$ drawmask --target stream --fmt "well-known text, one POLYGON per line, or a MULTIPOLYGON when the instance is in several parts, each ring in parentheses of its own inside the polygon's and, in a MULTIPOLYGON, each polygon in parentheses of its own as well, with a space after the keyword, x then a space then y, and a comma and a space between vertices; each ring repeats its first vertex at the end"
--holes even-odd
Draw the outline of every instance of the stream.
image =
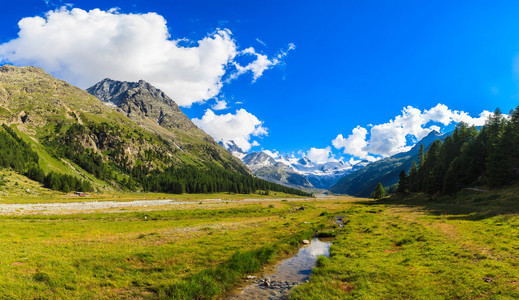
POLYGON ((302 283, 306 282, 309 278, 318 256, 324 256, 329 257, 331 242, 327 241, 323 241, 317 238, 313 238, 309 244, 301 248, 296 255, 282 261, 275 267, 273 272, 265 274, 260 278, 254 278, 250 284, 240 289, 228 299, 284 299, 289 293, 292 288, 302 283), (265 279, 270 282, 269 287, 265 283, 265 279))

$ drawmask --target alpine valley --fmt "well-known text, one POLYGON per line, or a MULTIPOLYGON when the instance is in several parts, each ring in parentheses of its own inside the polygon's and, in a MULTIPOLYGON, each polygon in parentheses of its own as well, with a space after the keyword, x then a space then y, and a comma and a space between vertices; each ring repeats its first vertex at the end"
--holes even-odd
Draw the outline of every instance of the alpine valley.
POLYGON ((398 183, 399 173, 403 170, 408 172, 413 161, 417 160, 419 147, 423 144, 426 150, 435 141, 444 139, 451 133, 441 134, 433 130, 408 151, 400 153, 372 162, 365 160, 352 164, 338 160, 321 163, 311 161, 308 157, 297 158, 286 156, 273 156, 266 151, 245 153, 232 141, 226 143, 220 142, 220 144, 230 151, 235 157, 240 158, 245 165, 257 176, 266 180, 292 187, 313 190, 328 190, 334 193, 365 197, 369 196, 379 181, 387 188, 398 183))
POLYGON ((220 144, 230 151, 235 157, 240 158, 245 165, 257 176, 263 179, 273 182, 297 188, 327 190, 345 175, 360 169, 367 165, 369 161, 362 161, 352 166, 348 163, 339 160, 321 163, 312 161, 307 157, 298 158, 287 156, 279 156, 274 157, 266 151, 261 151, 246 153, 241 149, 232 141, 228 142, 220 142, 220 144))

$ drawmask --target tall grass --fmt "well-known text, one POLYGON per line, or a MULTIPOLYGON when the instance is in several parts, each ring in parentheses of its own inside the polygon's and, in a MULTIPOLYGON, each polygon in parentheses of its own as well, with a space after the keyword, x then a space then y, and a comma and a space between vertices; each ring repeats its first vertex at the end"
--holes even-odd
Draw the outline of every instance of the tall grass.
POLYGON ((300 244, 301 240, 310 238, 315 231, 315 228, 304 230, 269 246, 262 247, 258 249, 243 252, 238 251, 232 255, 230 259, 219 265, 209 269, 204 270, 186 279, 171 285, 158 287, 152 290, 162 298, 185 299, 211 299, 231 289, 233 285, 247 274, 258 272, 262 265, 269 263, 272 259, 283 253, 290 252, 296 249, 300 244))

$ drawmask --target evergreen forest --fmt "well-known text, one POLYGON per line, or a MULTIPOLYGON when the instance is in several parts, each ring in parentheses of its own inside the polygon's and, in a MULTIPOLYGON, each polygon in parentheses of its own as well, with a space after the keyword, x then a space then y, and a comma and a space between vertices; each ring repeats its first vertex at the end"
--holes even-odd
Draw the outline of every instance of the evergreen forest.
POLYGON ((438 140, 431 144, 426 152, 422 144, 417 159, 412 165, 408 173, 402 170, 399 177, 398 192, 402 193, 411 192, 424 192, 430 194, 453 194, 464 188, 483 185, 496 188, 511 184, 519 178, 519 106, 507 116, 503 115, 499 108, 490 116, 485 125, 479 128, 462 123, 458 124, 452 134, 443 141, 438 140))

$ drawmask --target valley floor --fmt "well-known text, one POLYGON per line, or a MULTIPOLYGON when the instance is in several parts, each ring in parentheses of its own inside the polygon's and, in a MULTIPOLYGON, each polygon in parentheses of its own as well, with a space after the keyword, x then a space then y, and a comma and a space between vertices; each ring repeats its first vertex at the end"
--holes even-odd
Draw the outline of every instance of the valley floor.
POLYGON ((517 272, 517 258, 519 254, 519 205, 516 188, 499 192, 467 191, 456 197, 432 199, 423 195, 379 201, 345 197, 333 197, 309 199, 244 199, 234 194, 232 199, 175 199, 186 203, 144 206, 100 207, 84 211, 70 210, 58 211, 31 211, 23 209, 0 216, 0 275, 0 298, 168 298, 185 299, 224 298, 250 274, 259 275, 262 267, 290 255, 318 230, 335 234, 330 259, 320 258, 309 282, 293 289, 292 299, 436 299, 519 298, 519 276, 517 272), (343 216, 343 228, 337 225, 335 216, 343 216))
MULTIPOLYGON (((256 272, 266 263, 274 261, 292 253, 300 247, 302 240, 310 238, 317 229, 333 224, 326 216, 319 216, 323 210, 336 211, 342 208, 342 201, 333 202, 316 199, 244 199, 247 195, 230 195, 228 200, 215 199, 193 200, 194 195, 189 195, 184 201, 159 205, 163 200, 120 202, 116 208, 101 202, 28 204, 0 216, 0 277, 0 298, 32 299, 37 298, 74 298, 78 299, 95 298, 109 299, 120 298, 206 298, 221 297, 248 274, 256 272), (90 206, 94 204, 98 206, 81 212, 76 206, 90 206), (34 207, 47 207, 40 211, 34 207)), ((0 209, 9 206, 14 204, 0 204, 0 209)))

